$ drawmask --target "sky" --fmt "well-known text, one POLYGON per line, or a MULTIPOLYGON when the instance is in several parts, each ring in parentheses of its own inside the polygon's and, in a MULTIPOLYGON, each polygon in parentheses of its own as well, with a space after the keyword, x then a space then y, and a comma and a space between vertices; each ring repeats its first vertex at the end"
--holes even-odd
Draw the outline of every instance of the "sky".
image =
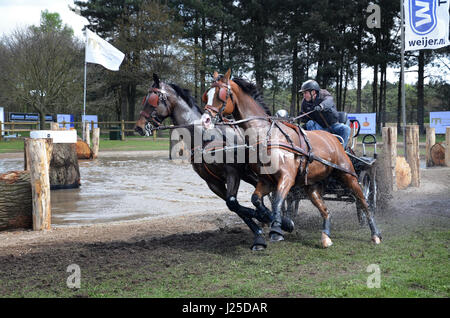
MULTIPOLYGON (((39 25, 41 12, 46 9, 52 13, 56 12, 60 14, 62 21, 73 29, 75 34, 78 38, 83 39, 82 27, 89 22, 84 18, 71 11, 68 6, 75 7, 72 0, 0 0, 0 37, 4 35, 8 35, 16 28, 25 27, 31 25, 39 25)), ((445 70, 447 74, 445 78, 447 82, 450 82, 450 73, 445 66, 434 68, 426 68, 427 75, 440 74, 445 70)), ((389 68, 387 75, 388 82, 398 82, 398 69, 389 68)), ((405 82, 409 84, 415 84, 417 81, 417 72, 405 72, 405 82)), ((369 69, 363 70, 363 85, 368 81, 372 82, 373 72, 369 69)), ((417 70, 417 67, 414 67, 409 70, 417 70)), ((426 78, 425 82, 429 82, 426 78)))

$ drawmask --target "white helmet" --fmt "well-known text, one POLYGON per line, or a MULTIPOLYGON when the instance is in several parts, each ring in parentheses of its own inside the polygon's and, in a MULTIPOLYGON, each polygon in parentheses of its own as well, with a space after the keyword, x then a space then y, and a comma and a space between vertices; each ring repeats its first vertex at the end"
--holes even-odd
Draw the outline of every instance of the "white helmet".
POLYGON ((283 118, 287 118, 289 117, 289 113, 284 109, 281 109, 277 111, 275 115, 277 117, 283 118))

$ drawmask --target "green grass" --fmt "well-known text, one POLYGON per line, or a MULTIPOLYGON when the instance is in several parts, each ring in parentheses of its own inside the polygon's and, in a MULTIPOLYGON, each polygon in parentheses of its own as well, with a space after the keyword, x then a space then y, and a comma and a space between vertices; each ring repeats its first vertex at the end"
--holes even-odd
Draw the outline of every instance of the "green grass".
MULTIPOLYGON (((117 140, 111 140, 106 136, 102 136, 100 140, 100 151, 133 151, 140 150, 140 151, 147 150, 169 150, 169 138, 158 138, 155 140, 151 137, 127 137, 125 141, 117 140)), ((19 138, 20 139, 16 139, 4 140, 0 141, 0 153, 6 153, 23 152, 24 144, 23 139, 19 138)))
POLYGON ((435 228, 426 226, 395 228, 384 224, 385 241, 377 247, 368 242, 368 229, 335 232, 334 246, 325 250, 318 246, 319 232, 306 230, 280 243, 271 243, 268 249, 262 252, 251 252, 245 243, 223 250, 202 249, 198 244, 192 248, 179 249, 175 247, 163 257, 150 256, 144 266, 132 266, 128 264, 118 269, 105 267, 96 269, 82 270, 82 285, 80 290, 71 290, 66 287, 64 272, 57 282, 51 275, 28 280, 24 289, 16 288, 22 284, 0 276, 0 295, 4 297, 71 297, 75 296, 100 297, 306 297, 450 297, 450 268, 448 264, 448 246, 450 235, 448 228, 435 228), (377 264, 380 269, 381 288, 368 288, 367 281, 370 274, 366 271, 369 264, 377 264))

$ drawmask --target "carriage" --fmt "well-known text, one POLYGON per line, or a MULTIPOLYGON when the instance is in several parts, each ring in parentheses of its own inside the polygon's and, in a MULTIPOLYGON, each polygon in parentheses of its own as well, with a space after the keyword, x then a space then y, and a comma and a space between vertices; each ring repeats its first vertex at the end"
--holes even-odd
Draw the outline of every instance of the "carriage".
MULTIPOLYGON (((351 141, 351 145, 347 148, 346 152, 352 162, 365 198, 369 206, 370 214, 375 215, 377 208, 377 194, 376 171, 377 150, 376 149, 376 136, 371 134, 365 135, 362 140, 363 151, 361 157, 355 154, 356 141, 360 130, 360 123, 356 120, 347 121, 347 114, 343 112, 339 112, 340 122, 347 124, 352 128, 351 141), (369 152, 366 147, 372 148, 369 152)), ((323 199, 329 201, 338 201, 343 202, 356 203, 356 200, 352 192, 338 181, 332 175, 327 179, 322 181, 324 190, 323 195, 323 199)), ((302 189, 295 187, 288 197, 283 208, 283 213, 292 219, 297 214, 301 200, 307 199, 307 196, 302 189)), ((367 221, 365 215, 357 204, 357 213, 358 219, 361 225, 365 225, 367 221)))

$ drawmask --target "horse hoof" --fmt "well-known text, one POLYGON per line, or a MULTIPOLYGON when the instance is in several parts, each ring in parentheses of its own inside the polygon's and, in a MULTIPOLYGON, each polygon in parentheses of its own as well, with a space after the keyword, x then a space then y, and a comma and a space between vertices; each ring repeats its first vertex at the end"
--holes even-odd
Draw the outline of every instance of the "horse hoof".
POLYGON ((286 232, 290 233, 293 232, 295 226, 294 222, 290 219, 286 217, 283 217, 282 220, 281 229, 286 232))
POLYGON ((376 235, 375 235, 373 236, 372 237, 372 242, 377 245, 381 243, 381 238, 376 235))
POLYGON ((327 248, 331 246, 332 244, 333 246, 333 243, 329 237, 324 233, 322 233, 321 243, 322 243, 323 248, 327 248))
POLYGON ((251 250, 254 251, 260 251, 265 250, 266 246, 264 245, 258 245, 256 244, 252 246, 251 250))
POLYGON ((278 233, 271 233, 270 236, 270 240, 273 242, 283 241, 284 239, 283 235, 282 235, 278 233))

